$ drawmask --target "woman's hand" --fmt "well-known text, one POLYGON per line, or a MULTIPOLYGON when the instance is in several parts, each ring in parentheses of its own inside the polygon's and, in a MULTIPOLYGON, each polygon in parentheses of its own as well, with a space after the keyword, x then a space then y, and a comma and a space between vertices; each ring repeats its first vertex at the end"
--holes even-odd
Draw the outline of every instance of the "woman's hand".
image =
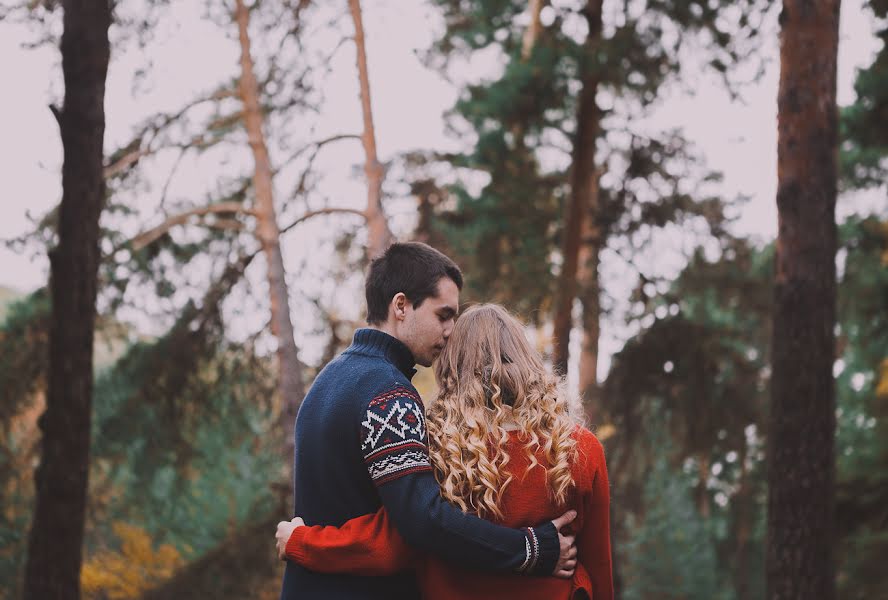
POLYGON ((301 526, 306 526, 302 518, 297 516, 290 521, 282 521, 277 524, 276 543, 279 557, 282 561, 286 559, 286 546, 291 536, 294 529, 301 526))

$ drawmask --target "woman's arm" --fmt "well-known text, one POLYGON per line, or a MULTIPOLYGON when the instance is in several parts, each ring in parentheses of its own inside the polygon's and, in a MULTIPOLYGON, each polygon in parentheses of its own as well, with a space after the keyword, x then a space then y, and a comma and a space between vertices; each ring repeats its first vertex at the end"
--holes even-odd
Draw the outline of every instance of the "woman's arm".
POLYGON ((586 570, 591 580, 594 600, 613 600, 614 596, 609 520, 609 482, 603 447, 594 435, 589 433, 583 444, 592 478, 591 493, 587 492, 583 495, 583 525, 577 536, 578 559, 586 570))
POLYGON ((286 545, 286 558, 313 571, 324 573, 344 573, 373 576, 390 575, 411 567, 415 552, 409 548, 389 520, 384 507, 373 514, 363 515, 349 520, 340 527, 328 526, 301 526, 294 529, 286 545))

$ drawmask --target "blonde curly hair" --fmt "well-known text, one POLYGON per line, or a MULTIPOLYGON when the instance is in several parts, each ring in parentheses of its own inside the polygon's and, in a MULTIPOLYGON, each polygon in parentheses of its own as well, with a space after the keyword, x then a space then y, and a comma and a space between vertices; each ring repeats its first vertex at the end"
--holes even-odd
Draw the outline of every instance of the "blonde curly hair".
POLYGON ((570 472, 577 450, 573 433, 578 423, 561 379, 548 372, 540 357, 527 340, 522 324, 503 307, 494 303, 472 306, 457 321, 435 368, 439 390, 428 411, 427 423, 432 464, 444 498, 466 511, 483 517, 504 518, 500 506, 504 491, 514 478, 504 469, 511 459, 505 446, 509 439, 509 428, 517 429, 529 461, 528 471, 536 467, 546 469, 550 495, 558 505, 564 505, 574 483, 570 472), (540 450, 548 465, 543 465, 536 459, 540 450))

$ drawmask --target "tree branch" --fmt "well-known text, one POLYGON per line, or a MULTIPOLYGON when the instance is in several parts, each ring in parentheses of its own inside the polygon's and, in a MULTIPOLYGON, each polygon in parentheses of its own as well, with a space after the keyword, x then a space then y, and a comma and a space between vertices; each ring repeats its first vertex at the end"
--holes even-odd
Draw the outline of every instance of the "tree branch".
POLYGON ((125 171, 142 157, 153 153, 154 152, 149 148, 135 150, 126 154, 116 161, 104 167, 103 172, 103 176, 106 180, 114 177, 125 171))
POLYGON ((167 195, 171 182, 189 148, 182 148, 168 175, 162 189, 159 203, 159 207, 163 210, 166 202, 167 195))
MULTIPOLYGON (((340 134, 314 143, 315 149, 309 158, 306 166, 301 175, 298 183, 292 195, 291 200, 305 192, 307 178, 320 151, 326 144, 345 139, 350 139, 361 140, 360 136, 355 134, 340 134)), ((313 145, 310 144, 302 148, 291 156, 280 168, 286 164, 291 162, 303 152, 313 145)))
MULTIPOLYGON (((136 163, 140 158, 154 154, 168 147, 177 147, 184 150, 196 146, 200 146, 206 143, 206 135, 202 134, 194 136, 189 142, 152 148, 153 142, 164 129, 182 117, 192 108, 206 102, 218 101, 234 96, 234 91, 225 87, 221 87, 210 94, 191 101, 186 104, 177 112, 163 115, 156 115, 151 118, 151 122, 143 126, 139 132, 128 145, 122 149, 133 148, 106 166, 103 171, 104 178, 108 179, 120 174, 136 163), (143 142, 147 139, 143 146, 143 142)), ((61 118, 57 108, 50 106, 57 119, 61 118)))
POLYGON ((342 214, 354 214, 362 217, 366 220, 366 214, 363 210, 338 207, 328 207, 307 212, 280 230, 281 235, 303 222, 307 220, 320 215, 341 213, 342 214))
POLYGON ((130 241, 130 245, 135 252, 155 241, 175 226, 185 224, 191 217, 222 213, 229 213, 253 215, 254 211, 238 202, 223 202, 186 211, 170 217, 159 225, 138 235, 130 241))
POLYGON ((347 139, 361 140, 361 136, 357 134, 337 134, 324 139, 312 142, 300 148, 294 152, 277 167, 274 172, 276 174, 285 166, 289 164, 295 160, 310 148, 316 148, 309 160, 310 167, 321 148, 330 143, 347 139))
POLYGON ((50 103, 49 107, 56 121, 60 128, 62 127, 62 120, 61 109, 54 105, 50 103))

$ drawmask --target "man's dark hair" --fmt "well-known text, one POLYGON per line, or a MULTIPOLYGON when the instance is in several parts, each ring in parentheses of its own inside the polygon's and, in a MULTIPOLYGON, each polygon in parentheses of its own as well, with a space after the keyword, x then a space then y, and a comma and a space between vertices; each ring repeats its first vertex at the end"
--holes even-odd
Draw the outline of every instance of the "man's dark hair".
POLYGON ((405 242, 392 244, 384 253, 371 262, 366 282, 365 291, 368 310, 367 321, 369 325, 377 325, 386 321, 390 302, 397 293, 402 292, 413 305, 414 309, 419 307, 425 299, 436 295, 439 281, 444 277, 450 278, 461 291, 463 284, 462 273, 456 264, 444 254, 428 245, 420 242, 405 242))

